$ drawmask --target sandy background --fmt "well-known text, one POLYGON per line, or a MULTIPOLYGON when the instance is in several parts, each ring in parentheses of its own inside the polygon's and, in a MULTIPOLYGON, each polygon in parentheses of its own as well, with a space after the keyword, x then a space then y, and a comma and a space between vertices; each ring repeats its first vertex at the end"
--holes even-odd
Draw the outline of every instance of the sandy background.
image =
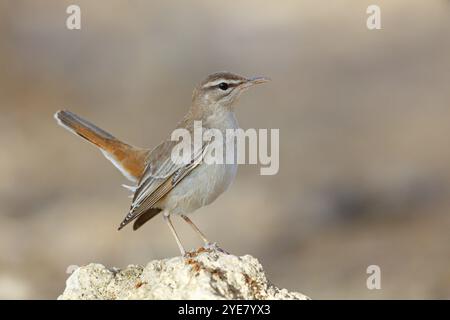
MULTIPOLYGON (((241 166, 233 187, 213 204, 196 212, 192 217, 208 236, 234 254, 254 254, 264 265, 269 278, 279 286, 302 292, 314 298, 450 298, 450 148, 450 2, 400 0, 378 1, 239 1, 76 1, 82 8, 82 31, 70 31, 65 28, 66 7, 74 1, 0 1, 0 298, 54 298, 64 289, 67 266, 95 262, 122 267, 178 254, 176 244, 160 216, 135 233, 129 227, 118 233, 115 229, 129 208, 128 192, 119 185, 127 181, 94 148, 57 126, 51 115, 63 107, 83 116, 126 141, 135 145, 152 147, 165 137, 188 108, 193 87, 207 74, 224 69, 246 75, 266 75, 274 79, 270 84, 250 91, 240 99, 236 114, 242 128, 280 128, 280 172, 274 176, 260 176, 258 166, 241 166), (366 27, 366 7, 374 2, 382 7, 382 31, 369 31, 366 27), (366 268, 373 263, 382 267, 382 290, 366 289, 366 268)), ((175 222, 188 249, 200 246, 199 240, 181 220, 175 222)))

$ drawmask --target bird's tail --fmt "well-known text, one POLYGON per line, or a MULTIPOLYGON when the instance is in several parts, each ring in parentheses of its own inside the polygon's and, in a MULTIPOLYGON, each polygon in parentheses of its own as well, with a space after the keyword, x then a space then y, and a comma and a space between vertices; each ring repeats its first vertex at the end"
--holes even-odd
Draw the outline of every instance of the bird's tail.
POLYGON ((145 168, 145 160, 148 154, 148 150, 134 147, 119 140, 107 132, 103 130, 86 120, 69 111, 57 111, 54 116, 59 125, 85 139, 99 148, 108 160, 110 160, 121 172, 125 177, 137 183, 145 168))

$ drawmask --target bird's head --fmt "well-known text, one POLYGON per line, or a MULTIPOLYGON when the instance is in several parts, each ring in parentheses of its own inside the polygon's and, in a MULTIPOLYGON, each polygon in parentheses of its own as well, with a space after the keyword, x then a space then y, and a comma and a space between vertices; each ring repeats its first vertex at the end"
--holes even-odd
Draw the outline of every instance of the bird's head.
POLYGON ((200 105, 204 108, 231 108, 242 92, 255 85, 267 82, 269 79, 265 77, 256 77, 248 78, 228 72, 219 72, 210 75, 198 85, 193 94, 193 103, 200 105))

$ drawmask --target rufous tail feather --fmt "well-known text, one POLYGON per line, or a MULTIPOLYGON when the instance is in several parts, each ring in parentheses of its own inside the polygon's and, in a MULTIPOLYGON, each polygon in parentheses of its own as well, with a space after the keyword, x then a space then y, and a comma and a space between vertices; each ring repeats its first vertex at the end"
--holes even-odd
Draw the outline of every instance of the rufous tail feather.
POLYGON ((69 111, 57 111, 54 116, 57 121, 61 126, 85 139, 99 148, 108 160, 110 160, 121 172, 125 177, 132 181, 137 182, 141 176, 145 168, 145 164, 149 151, 149 150, 138 148, 125 143, 119 140, 107 132, 84 119, 69 111))

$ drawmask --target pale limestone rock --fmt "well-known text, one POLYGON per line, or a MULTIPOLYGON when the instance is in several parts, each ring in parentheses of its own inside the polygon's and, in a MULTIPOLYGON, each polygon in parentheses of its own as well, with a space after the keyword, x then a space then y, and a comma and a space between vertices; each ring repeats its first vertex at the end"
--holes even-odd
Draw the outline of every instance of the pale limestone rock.
POLYGON ((278 289, 267 280, 262 267, 258 260, 249 255, 239 257, 224 253, 218 250, 201 248, 185 257, 176 257, 168 259, 151 261, 146 267, 131 265, 122 270, 114 269, 108 269, 100 264, 91 264, 76 269, 66 281, 66 288, 63 293, 58 299, 263 299, 298 299, 302 300, 310 298, 296 292, 289 292, 285 289, 278 289))

